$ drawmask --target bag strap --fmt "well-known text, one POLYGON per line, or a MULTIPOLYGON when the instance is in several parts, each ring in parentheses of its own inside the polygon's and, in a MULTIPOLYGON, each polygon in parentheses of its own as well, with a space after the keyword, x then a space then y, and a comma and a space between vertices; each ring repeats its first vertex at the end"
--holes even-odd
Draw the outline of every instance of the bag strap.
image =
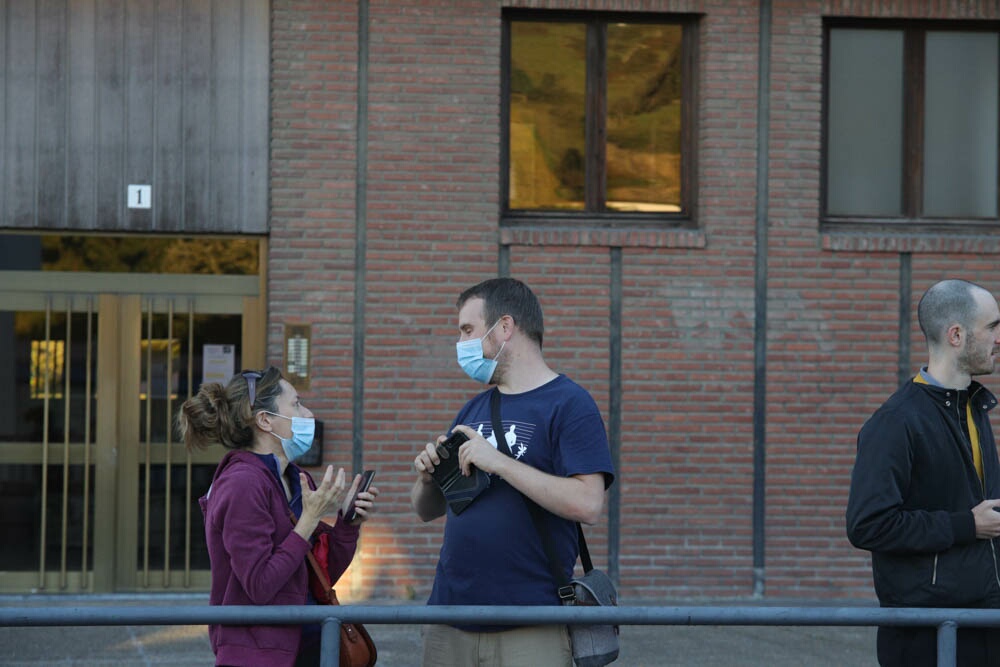
MULTIPOLYGON (((325 591, 329 591, 331 599, 330 604, 339 604, 336 600, 336 595, 327 573, 317 560, 310 547, 306 555, 310 568, 322 586, 325 591)), ((289 510, 289 515, 293 525, 297 525, 297 519, 293 511, 289 510)))
MULTIPOLYGON (((554 545, 550 533, 544 529, 544 515, 548 512, 527 496, 521 493, 540 538, 549 563, 550 570, 558 586, 558 594, 562 600, 575 600, 575 593, 572 586, 559 567, 554 545)), ((514 459, 514 457, 506 441, 501 420, 501 396, 498 388, 494 388, 490 398, 492 428, 498 449, 514 459)), ((593 566, 582 528, 579 522, 575 522, 578 535, 580 558, 585 573, 592 570, 593 566)))

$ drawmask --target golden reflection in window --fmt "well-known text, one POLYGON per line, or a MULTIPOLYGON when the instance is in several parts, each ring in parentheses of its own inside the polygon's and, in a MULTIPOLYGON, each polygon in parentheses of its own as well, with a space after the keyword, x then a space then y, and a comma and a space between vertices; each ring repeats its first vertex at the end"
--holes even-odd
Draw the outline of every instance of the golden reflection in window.
POLYGON ((41 269, 45 271, 72 271, 228 275, 253 275, 258 272, 259 250, 258 240, 254 238, 106 236, 43 235, 41 239, 41 269))
POLYGON ((607 27, 607 86, 606 151, 607 209, 623 211, 679 212, 681 208, 681 156, 682 28, 678 25, 615 23, 607 27))
POLYGON ((585 158, 586 26, 582 24, 515 21, 511 23, 509 198, 510 209, 559 209, 582 210, 584 206, 585 158))
POLYGON ((31 399, 61 399, 64 380, 65 341, 61 340, 32 340, 30 348, 31 367, 29 384, 31 399))
POLYGON ((509 209, 584 210, 587 202, 603 202, 602 211, 670 213, 682 212, 681 184, 682 94, 682 26, 678 24, 609 23, 600 34, 604 42, 605 62, 594 66, 603 68, 606 90, 588 90, 587 79, 602 81, 598 71, 587 72, 587 32, 585 24, 513 20, 510 25, 509 174, 509 209), (605 116, 594 121, 599 128, 593 135, 605 137, 605 146, 586 145, 586 108, 606 108, 605 116), (594 174, 586 173, 587 156, 604 155, 594 174))

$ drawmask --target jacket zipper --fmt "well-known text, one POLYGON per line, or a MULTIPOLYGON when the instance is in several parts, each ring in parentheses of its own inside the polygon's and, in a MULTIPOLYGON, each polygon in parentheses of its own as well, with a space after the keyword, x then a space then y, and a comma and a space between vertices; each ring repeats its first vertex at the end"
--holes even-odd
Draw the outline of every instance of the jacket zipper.
POLYGON ((995 576, 998 586, 1000 586, 1000 571, 998 571, 997 557, 994 542, 992 538, 988 540, 990 545, 991 553, 993 560, 994 568, 994 572, 995 576))
MULTIPOLYGON (((934 559, 933 566, 932 579, 932 583, 931 581, 932 586, 936 585, 937 574, 938 558, 938 554, 935 554, 934 559)), ((994 559, 994 564, 996 564, 995 557, 994 559)))
MULTIPOLYGON (((1000 567, 998 567, 997 557, 994 538, 988 539, 994 567, 994 573, 996 582, 1000 587, 1000 567)), ((983 478, 981 481, 981 489, 982 497, 986 499, 986 491, 987 487, 986 480, 986 466, 984 459, 983 472, 983 478)), ((969 396, 969 401, 972 401, 975 395, 979 393, 979 388, 975 393, 969 396)), ((974 412, 970 409, 970 418, 974 416, 974 412)), ((935 556, 935 579, 936 577, 936 560, 937 556, 935 556)), ((980 448, 982 448, 982 444, 980 441, 980 448)))

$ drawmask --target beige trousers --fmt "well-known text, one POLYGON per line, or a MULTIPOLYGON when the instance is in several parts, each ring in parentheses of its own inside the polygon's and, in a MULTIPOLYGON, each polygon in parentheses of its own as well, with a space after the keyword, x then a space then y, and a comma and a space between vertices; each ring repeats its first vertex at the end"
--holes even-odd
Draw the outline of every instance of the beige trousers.
POLYGON ((423 667, 573 667, 572 654, 567 626, 562 625, 550 625, 523 627, 497 632, 468 632, 444 625, 425 625, 422 630, 423 640, 423 667))

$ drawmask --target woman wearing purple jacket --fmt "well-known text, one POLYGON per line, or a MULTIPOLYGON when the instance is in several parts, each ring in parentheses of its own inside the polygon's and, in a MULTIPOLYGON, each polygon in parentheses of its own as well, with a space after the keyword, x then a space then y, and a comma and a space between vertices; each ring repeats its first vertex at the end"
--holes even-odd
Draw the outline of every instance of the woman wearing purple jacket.
MULTIPOLYGON (((219 464, 208 492, 198 500, 205 517, 205 533, 211 564, 211 605, 300 605, 316 602, 309 591, 306 555, 318 533, 328 533, 330 549, 328 572, 332 583, 348 568, 355 552, 360 525, 372 515, 378 490, 374 486, 359 494, 356 505, 357 517, 348 523, 350 500, 361 479, 358 475, 348 491, 343 468, 335 474, 329 465, 320 484, 292 462, 311 448, 315 424, 312 413, 301 403, 295 388, 272 366, 263 371, 245 371, 233 377, 227 385, 206 382, 195 396, 184 403, 177 417, 178 429, 189 449, 220 443, 229 450, 219 464), (322 517, 337 512, 336 525, 321 522, 322 517)), ((314 667, 319 664, 319 626, 211 626, 209 632, 218 667, 314 667)))

